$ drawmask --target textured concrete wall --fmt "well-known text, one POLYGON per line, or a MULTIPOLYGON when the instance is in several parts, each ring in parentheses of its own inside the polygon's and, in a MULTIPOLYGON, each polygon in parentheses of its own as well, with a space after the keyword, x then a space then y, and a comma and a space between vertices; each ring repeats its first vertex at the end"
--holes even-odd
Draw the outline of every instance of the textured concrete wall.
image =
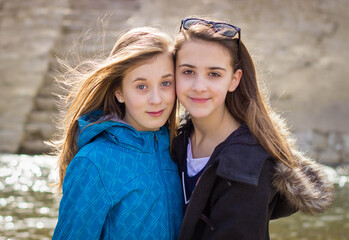
POLYGON ((55 39, 59 36, 62 17, 66 6, 66 0, 49 1, 45 0, 32 0, 28 1, 14 0, 2 0, 0 3, 0 100, 0 151, 7 152, 15 152, 17 151, 24 132, 24 126, 27 116, 32 109, 33 103, 38 90, 42 83, 44 74, 47 70, 48 64, 48 58, 55 42, 55 39))
MULTIPOLYGON (((61 0, 57 1, 49 0, 0 0, 0 91, 1 95, 0 110, 0 151, 15 152, 23 145, 22 140, 36 134, 26 130, 36 128, 27 126, 30 112, 34 111, 40 88, 44 78, 54 66, 54 55, 66 50, 78 33, 84 33, 91 25, 91 21, 96 22, 98 17, 106 13, 113 13, 114 19, 110 17, 106 48, 111 47, 117 31, 124 27, 149 25, 161 26, 173 35, 178 31, 180 20, 187 16, 207 16, 228 21, 242 28, 242 38, 255 60, 260 78, 269 89, 272 106, 284 115, 302 142, 315 152, 318 159, 329 159, 337 163, 348 159, 348 144, 349 125, 347 119, 349 115, 349 71, 346 65, 349 54, 349 29, 349 0, 292 0, 224 0, 220 1, 208 0, 177 1, 149 0, 117 1, 107 0, 99 1, 87 0, 75 1, 61 0), (322 148, 317 147, 318 142, 322 142, 322 148)), ((37 136, 48 136, 47 132, 37 136)))

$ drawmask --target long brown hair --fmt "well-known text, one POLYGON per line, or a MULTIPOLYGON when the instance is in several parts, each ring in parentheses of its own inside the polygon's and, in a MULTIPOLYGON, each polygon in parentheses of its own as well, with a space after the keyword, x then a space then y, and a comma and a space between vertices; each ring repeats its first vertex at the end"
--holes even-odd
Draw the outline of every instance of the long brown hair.
POLYGON ((225 101, 226 106, 234 118, 241 123, 246 123, 252 133, 261 145, 275 158, 290 167, 295 166, 297 162, 296 149, 294 140, 286 126, 284 120, 277 114, 273 111, 260 90, 257 81, 255 66, 253 61, 248 51, 243 42, 236 39, 225 37, 220 32, 216 32, 211 28, 201 24, 191 26, 188 30, 182 29, 176 37, 175 46, 175 57, 181 48, 187 41, 196 40, 200 40, 218 43, 229 51, 232 62, 231 62, 234 72, 239 69, 243 70, 240 83, 234 92, 228 92, 225 101))
MULTIPOLYGON (((113 114, 117 114, 119 118, 123 118, 125 114, 125 107, 123 103, 119 103, 116 99, 114 93, 117 88, 121 86, 122 80, 127 72, 140 65, 149 59, 159 54, 166 53, 173 53, 173 43, 168 35, 155 28, 144 27, 142 28, 135 28, 127 32, 119 38, 109 56, 99 62, 95 61, 87 61, 75 68, 65 65, 66 71, 58 81, 69 87, 67 96, 63 96, 64 104, 69 106, 62 123, 62 127, 61 136, 58 137, 58 141, 52 141, 52 144, 55 149, 58 156, 59 178, 57 185, 58 190, 61 190, 67 167, 79 149, 77 144, 78 126, 78 120, 81 116, 89 113, 95 110, 102 110, 104 116, 103 121, 111 120, 113 114)), ((177 108, 176 103, 166 124, 170 131, 170 141, 171 144, 176 132, 176 112, 177 108)), ((93 124, 101 121, 96 120, 93 124)))

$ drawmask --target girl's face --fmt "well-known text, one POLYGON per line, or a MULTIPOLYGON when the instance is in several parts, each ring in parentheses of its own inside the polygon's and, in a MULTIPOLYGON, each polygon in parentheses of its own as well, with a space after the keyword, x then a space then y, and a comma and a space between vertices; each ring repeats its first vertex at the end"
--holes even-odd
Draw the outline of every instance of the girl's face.
POLYGON ((164 53, 153 57, 141 65, 134 68, 126 74, 123 80, 121 88, 115 91, 115 95, 119 102, 125 103, 125 115, 123 120, 134 128, 139 131, 153 131, 157 130, 165 124, 173 108, 175 100, 174 67, 172 56, 168 53, 164 53))
POLYGON ((185 43, 181 48, 177 54, 176 65, 176 90, 178 99, 190 114, 193 119, 198 118, 204 118, 217 116, 218 111, 224 111, 227 92, 234 92, 239 83, 242 72, 238 70, 233 74, 232 59, 227 49, 217 43, 200 40, 192 40, 185 43))

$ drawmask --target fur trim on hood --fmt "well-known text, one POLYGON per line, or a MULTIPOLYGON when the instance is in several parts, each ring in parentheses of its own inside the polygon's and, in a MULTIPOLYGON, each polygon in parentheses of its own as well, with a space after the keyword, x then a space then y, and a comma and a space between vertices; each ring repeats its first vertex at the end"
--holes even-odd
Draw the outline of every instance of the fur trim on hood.
POLYGON ((273 183, 277 190, 285 196, 291 206, 305 214, 310 214, 321 213, 332 204, 334 197, 334 189, 333 184, 328 181, 326 176, 324 173, 321 165, 307 158, 301 152, 294 152, 295 156, 298 161, 298 166, 292 169, 283 164, 280 160, 277 164, 273 183))

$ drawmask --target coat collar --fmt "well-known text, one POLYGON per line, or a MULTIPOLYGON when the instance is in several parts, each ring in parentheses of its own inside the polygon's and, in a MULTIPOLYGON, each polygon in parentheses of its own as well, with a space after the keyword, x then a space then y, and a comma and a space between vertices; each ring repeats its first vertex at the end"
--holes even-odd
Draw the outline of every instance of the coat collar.
MULTIPOLYGON (((258 184, 259 175, 265 160, 270 156, 258 143, 249 130, 246 124, 242 124, 239 128, 230 134, 227 139, 218 145, 215 149, 207 165, 208 166, 212 164, 217 164, 216 175, 232 180, 254 185, 258 184)), ((192 127, 188 127, 174 140, 174 149, 179 162, 180 168, 182 164, 185 164, 186 148, 190 134, 193 129, 192 127)))
POLYGON ((212 161, 217 161, 218 163, 216 174, 219 176, 235 181, 237 181, 253 185, 258 185, 259 175, 265 160, 270 156, 258 143, 249 130, 246 124, 242 124, 239 128, 230 134, 227 139, 216 147, 211 157, 212 161))

